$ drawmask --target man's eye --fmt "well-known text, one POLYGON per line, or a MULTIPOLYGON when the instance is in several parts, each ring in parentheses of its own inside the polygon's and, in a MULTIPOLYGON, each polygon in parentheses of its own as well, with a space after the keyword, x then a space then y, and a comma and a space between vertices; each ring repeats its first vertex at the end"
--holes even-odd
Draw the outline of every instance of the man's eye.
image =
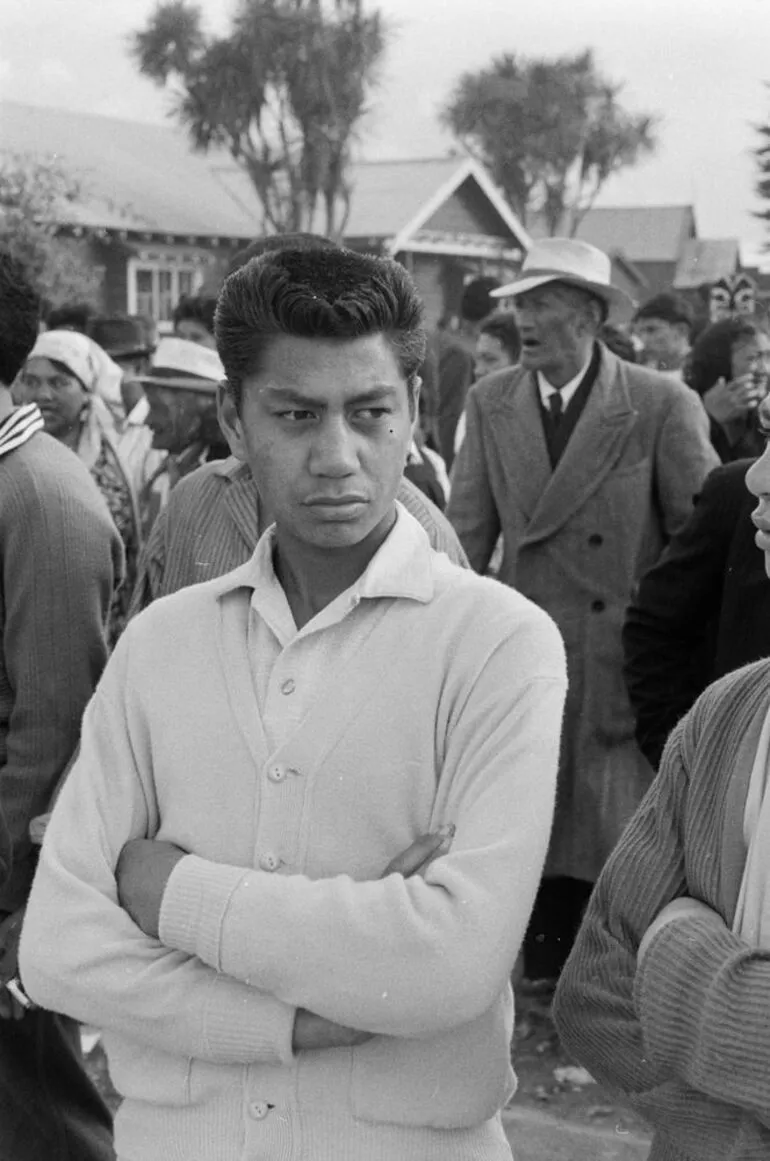
POLYGON ((280 419, 284 419, 290 422, 300 422, 314 418, 315 413, 307 409, 291 409, 276 413, 280 419))
POLYGON ((374 419, 375 420, 383 418, 391 413, 389 408, 383 407, 370 407, 357 410, 356 414, 358 418, 366 420, 374 419))

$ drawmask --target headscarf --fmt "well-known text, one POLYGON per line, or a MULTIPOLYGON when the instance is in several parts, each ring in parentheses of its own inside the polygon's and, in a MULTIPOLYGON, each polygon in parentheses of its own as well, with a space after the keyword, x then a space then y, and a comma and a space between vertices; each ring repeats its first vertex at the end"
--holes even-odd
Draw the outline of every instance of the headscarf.
POLYGON ((119 397, 121 370, 98 345, 82 333, 66 330, 54 330, 41 333, 27 359, 39 357, 59 362, 80 381, 89 397, 83 416, 83 425, 77 449, 78 455, 89 468, 94 466, 100 453, 103 433, 115 437, 115 423, 105 400, 115 389, 114 372, 117 372, 117 389, 119 397))

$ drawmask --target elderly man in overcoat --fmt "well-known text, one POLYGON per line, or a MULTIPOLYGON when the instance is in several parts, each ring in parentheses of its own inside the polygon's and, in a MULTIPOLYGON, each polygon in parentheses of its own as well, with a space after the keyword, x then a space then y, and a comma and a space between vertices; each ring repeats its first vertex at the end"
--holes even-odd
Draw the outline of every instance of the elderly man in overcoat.
POLYGON ((684 524, 705 478, 718 461, 709 439, 708 419, 696 393, 670 377, 626 363, 612 354, 596 337, 603 322, 630 316, 634 304, 612 284, 610 259, 597 248, 572 239, 552 238, 533 245, 516 280, 495 293, 511 299, 523 341, 519 365, 482 378, 470 391, 466 408, 467 433, 453 470, 449 515, 474 570, 485 573, 499 536, 504 547, 498 580, 516 588, 551 614, 562 632, 567 649, 570 686, 567 701, 555 822, 544 877, 525 947, 525 972, 531 978, 556 978, 567 957, 593 882, 654 775, 635 742, 633 717, 623 678, 621 629, 635 580, 656 561, 668 539, 684 524))

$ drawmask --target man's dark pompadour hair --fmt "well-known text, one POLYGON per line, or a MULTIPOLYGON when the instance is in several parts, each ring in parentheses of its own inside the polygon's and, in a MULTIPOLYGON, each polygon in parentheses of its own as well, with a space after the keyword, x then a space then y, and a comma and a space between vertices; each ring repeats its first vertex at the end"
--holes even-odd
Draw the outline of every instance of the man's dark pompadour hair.
POLYGON ((390 343, 403 376, 411 385, 425 357, 426 340, 423 307, 415 286, 403 266, 391 259, 362 255, 343 248, 274 250, 254 259, 228 277, 219 296, 216 317, 217 346, 236 405, 240 407, 243 379, 260 371, 263 356, 271 341, 281 336, 349 341, 381 333, 390 343))
POLYGON ((0 384, 9 387, 23 366, 37 338, 39 327, 41 307, 40 299, 30 282, 25 268, 21 262, 5 251, 0 251, 0 384))

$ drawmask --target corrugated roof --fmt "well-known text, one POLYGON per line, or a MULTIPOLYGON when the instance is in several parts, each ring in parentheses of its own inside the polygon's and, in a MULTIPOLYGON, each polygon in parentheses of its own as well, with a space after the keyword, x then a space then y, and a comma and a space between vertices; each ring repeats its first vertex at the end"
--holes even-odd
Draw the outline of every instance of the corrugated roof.
POLYGON ((419 212, 422 207, 436 194, 437 190, 451 179, 465 163, 466 159, 462 157, 360 163, 352 167, 351 175, 352 183, 351 211, 345 232, 349 238, 391 237, 399 233, 419 212))
POLYGON ((67 221, 82 224, 186 235, 250 237, 259 232, 260 218, 254 196, 247 205, 237 203, 217 176, 216 168, 205 156, 192 153, 183 133, 167 127, 7 102, 0 104, 0 150, 59 156, 84 184, 86 195, 80 205, 67 207, 67 221))
POLYGON ((719 239, 715 240, 691 240, 686 244, 678 264, 673 283, 673 288, 678 290, 693 289, 712 283, 723 277, 733 274, 740 266, 740 249, 738 239, 719 239))
MULTIPOLYGON (((84 183, 85 196, 81 204, 65 206, 63 220, 76 224, 183 235, 251 237, 261 232, 262 217, 259 202, 246 174, 225 153, 194 154, 183 132, 173 127, 134 122, 74 112, 4 102, 0 104, 0 151, 26 152, 41 155, 57 154, 84 183)), ((346 235, 352 238, 391 237, 399 233, 466 161, 462 156, 436 159, 355 163, 351 168, 352 200, 346 235)))
MULTIPOLYGON (((592 208, 582 219, 575 236, 598 247, 609 254, 621 252, 633 262, 678 262, 685 243, 691 236, 695 228, 694 209, 689 205, 664 206, 592 208)), ((543 237, 546 231, 542 220, 527 221, 527 228, 533 237, 543 237)))

